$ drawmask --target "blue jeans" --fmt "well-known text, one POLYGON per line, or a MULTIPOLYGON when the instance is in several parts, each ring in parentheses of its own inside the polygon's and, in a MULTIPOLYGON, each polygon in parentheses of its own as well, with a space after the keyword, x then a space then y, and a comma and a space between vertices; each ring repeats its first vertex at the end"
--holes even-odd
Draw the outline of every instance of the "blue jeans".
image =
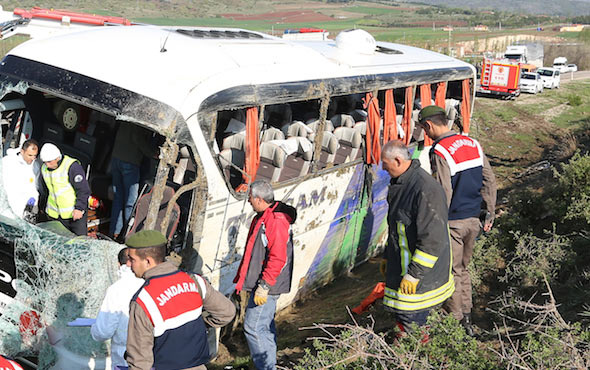
POLYGON ((140 167, 130 163, 120 160, 117 158, 112 158, 111 167, 112 178, 114 197, 112 208, 110 226, 110 235, 120 234, 124 223, 128 222, 135 203, 138 196, 140 173, 140 167))
POLYGON ((274 319, 276 309, 276 305, 279 295, 269 295, 267 301, 264 305, 258 306, 253 302, 254 291, 252 291, 249 298, 244 321, 244 332, 250 351, 252 359, 257 370, 274 370, 276 366, 276 353, 277 349, 276 340, 276 331, 274 319))

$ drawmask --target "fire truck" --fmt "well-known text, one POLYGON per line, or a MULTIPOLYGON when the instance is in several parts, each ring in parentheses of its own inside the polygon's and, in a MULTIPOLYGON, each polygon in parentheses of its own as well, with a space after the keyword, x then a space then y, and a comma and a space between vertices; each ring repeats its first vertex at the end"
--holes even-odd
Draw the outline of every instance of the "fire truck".
POLYGON ((505 98, 512 99, 520 95, 519 81, 521 72, 521 64, 512 62, 507 59, 490 59, 484 58, 482 66, 481 75, 477 91, 478 95, 493 95, 500 96, 505 98))

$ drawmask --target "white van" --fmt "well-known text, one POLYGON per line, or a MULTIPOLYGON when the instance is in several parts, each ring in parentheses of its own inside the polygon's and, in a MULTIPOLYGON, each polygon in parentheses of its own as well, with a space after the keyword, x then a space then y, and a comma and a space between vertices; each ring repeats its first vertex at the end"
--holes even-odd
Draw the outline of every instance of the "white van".
POLYGON ((538 69, 537 72, 541 78, 543 82, 543 87, 552 89, 560 87, 560 71, 555 68, 544 67, 538 69))
POLYGON ((563 73, 568 71, 569 69, 568 65, 568 61, 566 57, 558 57, 554 59, 553 64, 553 68, 563 73))

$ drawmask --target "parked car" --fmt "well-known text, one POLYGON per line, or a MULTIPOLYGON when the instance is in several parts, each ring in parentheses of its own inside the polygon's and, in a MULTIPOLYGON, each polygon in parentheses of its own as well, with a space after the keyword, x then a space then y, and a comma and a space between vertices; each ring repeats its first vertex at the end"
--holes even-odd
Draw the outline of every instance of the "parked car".
POLYGON ((548 88, 552 89, 555 88, 559 88, 560 84, 560 71, 554 68, 544 67, 538 69, 537 72, 542 79, 544 88, 548 88))
POLYGON ((523 92, 535 94, 543 91, 544 86, 543 81, 539 75, 540 74, 527 72, 522 74, 520 81, 520 88, 521 92, 523 92))
POLYGON ((578 68, 576 64, 569 64, 567 66, 568 68, 568 72, 577 72, 578 70, 578 68))

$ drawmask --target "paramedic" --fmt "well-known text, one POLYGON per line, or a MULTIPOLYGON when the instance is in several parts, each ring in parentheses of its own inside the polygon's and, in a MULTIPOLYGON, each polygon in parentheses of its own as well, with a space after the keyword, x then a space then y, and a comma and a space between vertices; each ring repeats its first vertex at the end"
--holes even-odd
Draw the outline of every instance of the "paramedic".
POLYGON ((27 204, 32 197, 33 200, 33 206, 37 206, 39 197, 38 186, 38 180, 40 169, 40 164, 36 160, 39 149, 38 143, 33 138, 25 141, 20 149, 8 149, 7 154, 2 160, 2 166, 4 186, 10 207, 17 216, 22 218, 27 204))

